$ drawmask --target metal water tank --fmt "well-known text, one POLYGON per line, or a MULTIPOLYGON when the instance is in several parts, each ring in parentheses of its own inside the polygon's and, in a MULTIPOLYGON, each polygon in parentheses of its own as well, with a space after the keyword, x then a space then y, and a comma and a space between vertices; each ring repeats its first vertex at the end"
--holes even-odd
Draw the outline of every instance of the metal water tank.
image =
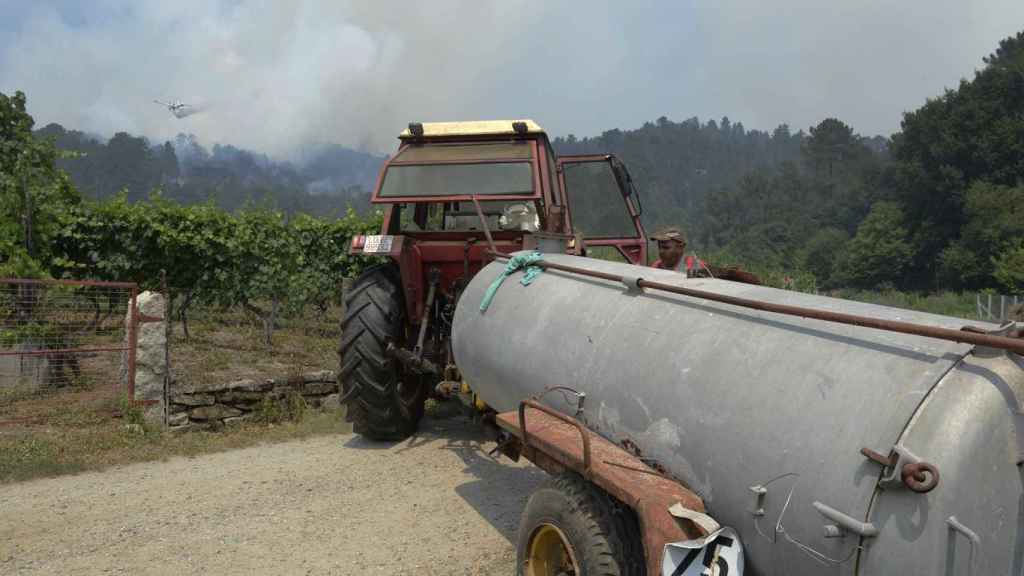
MULTIPOLYGON (((500 411, 515 409, 520 400, 553 386, 570 386, 587 394, 583 419, 588 427, 614 441, 629 440, 703 498, 709 513, 741 534, 750 573, 770 575, 815 574, 1021 574, 1024 549, 1024 502, 1016 436, 1024 392, 1024 360, 1019 355, 952 342, 741 308, 708 300, 626 288, 623 284, 547 269, 527 287, 518 283, 518 272, 506 280, 485 312, 478 308, 486 290, 505 267, 495 261, 474 277, 459 302, 453 325, 453 351, 464 378, 487 403, 500 411)), ((715 279, 687 279, 677 273, 564 255, 544 255, 550 262, 759 300, 958 329, 969 322, 959 319, 715 279)), ((553 394, 545 398, 556 407, 572 412, 566 401, 553 394)))

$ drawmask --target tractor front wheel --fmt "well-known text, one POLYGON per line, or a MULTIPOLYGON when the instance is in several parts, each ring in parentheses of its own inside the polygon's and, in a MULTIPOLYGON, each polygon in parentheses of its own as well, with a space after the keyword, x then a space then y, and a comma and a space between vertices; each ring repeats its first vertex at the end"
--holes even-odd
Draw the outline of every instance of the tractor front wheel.
POLYGON ((352 423, 356 433, 373 440, 401 440, 414 433, 423 414, 426 390, 421 377, 407 373, 399 362, 386 352, 389 342, 402 347, 405 343, 407 325, 399 272, 392 263, 371 268, 357 278, 345 296, 346 309, 341 329, 339 384, 341 394, 347 403, 347 419, 352 423))

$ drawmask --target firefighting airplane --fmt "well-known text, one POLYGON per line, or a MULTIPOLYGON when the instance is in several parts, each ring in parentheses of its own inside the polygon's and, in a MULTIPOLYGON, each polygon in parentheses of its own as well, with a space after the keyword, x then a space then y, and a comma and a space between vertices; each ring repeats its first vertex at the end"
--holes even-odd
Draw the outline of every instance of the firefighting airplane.
POLYGON ((154 102, 166 107, 176 118, 183 118, 192 114, 199 110, 194 107, 177 100, 170 102, 163 102, 155 99, 154 102))

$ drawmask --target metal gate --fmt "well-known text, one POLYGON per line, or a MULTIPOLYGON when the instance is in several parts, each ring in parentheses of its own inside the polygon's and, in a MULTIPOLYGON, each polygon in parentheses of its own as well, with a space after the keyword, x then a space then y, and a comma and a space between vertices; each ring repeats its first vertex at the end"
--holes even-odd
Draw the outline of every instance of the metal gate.
POLYGON ((134 402, 135 360, 140 318, 136 306, 138 287, 134 283, 58 280, 0 279, 0 426, 41 423, 66 403, 88 403, 94 405, 116 407, 123 396, 134 402))

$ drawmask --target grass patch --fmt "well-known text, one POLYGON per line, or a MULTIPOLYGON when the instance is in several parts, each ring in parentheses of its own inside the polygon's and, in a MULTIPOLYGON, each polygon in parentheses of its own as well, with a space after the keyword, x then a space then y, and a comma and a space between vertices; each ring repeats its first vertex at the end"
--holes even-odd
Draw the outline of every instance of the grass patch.
POLYGON ((978 319, 975 297, 974 293, 965 293, 945 292, 930 294, 922 294, 892 290, 884 291, 842 290, 834 294, 839 298, 937 314, 973 320, 978 319))
MULTIPOLYGON (((345 422, 341 411, 323 412, 310 409, 302 395, 293 391, 278 399, 266 399, 258 408, 255 418, 213 431, 169 432, 146 425, 141 408, 130 406, 110 383, 47 391, 17 386, 0 388, 0 419, 26 420, 21 427, 0 428, 0 484, 36 478, 98 470, 112 466, 222 451, 319 435, 351 432, 351 425, 345 422)), ((185 339, 180 321, 175 323, 171 341, 171 363, 178 385, 219 383, 246 378, 257 379, 298 375, 310 371, 336 369, 341 310, 336 308, 323 313, 281 318, 270 349, 264 345, 262 327, 242 311, 196 306, 190 313, 190 339, 185 339)), ((116 374, 116 365, 107 369, 105 374, 116 374)))
POLYGON ((282 317, 273 335, 273 346, 268 349, 263 342, 263 327, 250 316, 238 310, 221 310, 211 307, 197 307, 190 312, 190 338, 185 339, 180 321, 175 323, 172 338, 172 365, 177 381, 185 385, 212 384, 245 378, 260 378, 299 374, 304 372, 337 368, 338 362, 337 350, 340 334, 341 308, 334 308, 321 315, 310 313, 293 317, 282 317))
POLYGON ((0 407, 4 407, 17 402, 34 398, 40 396, 39 386, 29 383, 18 382, 10 386, 0 387, 0 407))
POLYGON ((302 416, 296 420, 281 419, 273 424, 245 422, 216 431, 196 431, 180 433, 155 430, 143 424, 140 413, 126 411, 121 418, 85 413, 76 416, 68 415, 49 421, 46 426, 3 431, 0 435, 0 484, 52 476, 105 469, 111 466, 150 461, 160 461, 177 456, 189 457, 269 443, 293 440, 319 435, 349 433, 351 427, 338 412, 314 412, 303 409, 302 416))
POLYGON ((279 400, 268 396, 263 398, 255 411, 254 421, 263 424, 277 424, 285 421, 300 422, 304 419, 309 409, 306 399, 298 392, 293 390, 288 392, 284 398, 279 400))

